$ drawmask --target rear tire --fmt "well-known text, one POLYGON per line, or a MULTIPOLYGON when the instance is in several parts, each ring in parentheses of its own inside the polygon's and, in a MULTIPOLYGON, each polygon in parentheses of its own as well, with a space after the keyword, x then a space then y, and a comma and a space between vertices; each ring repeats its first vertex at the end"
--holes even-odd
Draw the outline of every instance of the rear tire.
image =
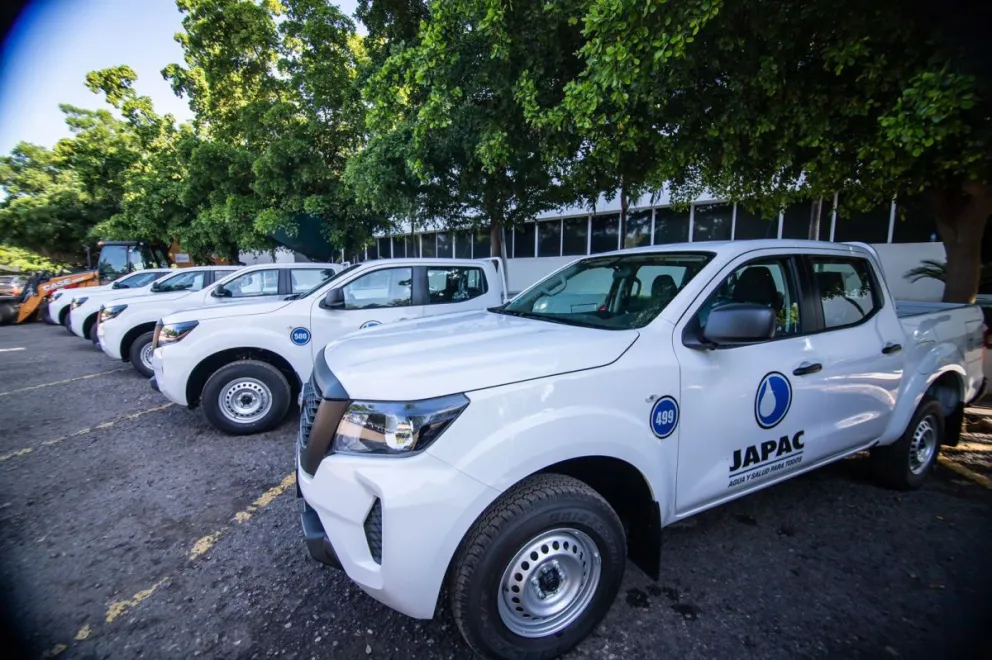
POLYGON ((875 476, 881 485, 898 490, 912 490, 922 486, 937 460, 940 448, 944 438, 945 421, 941 404, 935 399, 929 396, 924 396, 902 437, 891 445, 873 448, 870 452, 870 458, 875 476))
POLYGON ((95 326, 90 333, 90 339, 94 348, 99 350, 101 348, 95 326))
POLYGON ((70 325, 69 320, 69 306, 67 305, 62 308, 59 313, 59 324, 68 329, 69 329, 70 325))
POLYGON ((153 338, 153 331, 149 331, 137 337, 131 345, 129 352, 129 359, 133 367, 144 377, 149 378, 154 375, 151 363, 151 346, 153 338))
POLYGON ((273 429, 284 419, 291 405, 291 388, 286 376, 272 364, 256 360, 242 360, 224 366, 212 374, 204 386, 200 401, 207 419, 214 427, 230 435, 246 435, 263 432, 273 429))
POLYGON ((585 483, 565 475, 539 474, 525 479, 498 498, 467 533, 453 562, 447 590, 453 617, 464 639, 475 652, 487 658, 541 660, 558 657, 583 640, 603 618, 617 595, 625 567, 626 541, 620 520, 606 501, 585 483))

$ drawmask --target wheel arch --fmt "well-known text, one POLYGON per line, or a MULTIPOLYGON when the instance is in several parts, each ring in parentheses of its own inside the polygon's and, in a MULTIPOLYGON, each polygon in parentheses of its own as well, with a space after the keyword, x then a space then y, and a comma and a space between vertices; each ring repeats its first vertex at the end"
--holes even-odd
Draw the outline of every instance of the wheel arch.
POLYGON ((242 360, 255 360, 268 363, 277 368, 286 378, 290 385, 291 395, 291 402, 295 400, 302 387, 299 376, 288 360, 275 352, 264 348, 252 347, 240 347, 218 351, 200 361, 191 372, 186 384, 186 397, 188 407, 193 408, 199 405, 203 389, 210 376, 225 365, 242 360))
MULTIPOLYGON (((91 339, 91 333, 95 325, 99 311, 99 310, 88 315, 83 321, 82 325, 83 339, 91 339)), ((130 342, 127 347, 130 348, 130 342)), ((154 328, 154 324, 152 324, 152 328, 154 328)))
POLYGON ((156 323, 154 321, 138 324, 126 332, 121 341, 120 349, 121 359, 126 362, 130 362, 130 350, 135 340, 144 333, 154 330, 156 323))
POLYGON ((955 446, 959 443, 964 418, 965 398, 965 388, 963 374, 952 367, 941 372, 930 382, 925 394, 937 400, 941 405, 944 417, 944 436, 941 444, 955 446))
POLYGON ((65 325, 66 319, 68 315, 71 307, 67 304, 62 306, 58 313, 58 321, 59 325, 65 325))

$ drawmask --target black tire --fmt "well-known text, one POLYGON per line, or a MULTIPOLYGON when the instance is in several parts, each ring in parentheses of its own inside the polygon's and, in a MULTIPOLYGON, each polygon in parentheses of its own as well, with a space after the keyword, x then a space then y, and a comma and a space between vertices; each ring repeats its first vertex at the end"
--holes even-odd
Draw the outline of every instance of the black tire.
POLYGON ((14 322, 17 317, 17 309, 13 304, 7 303, 0 303, 0 325, 6 325, 14 322))
POLYGON ((83 338, 88 339, 92 339, 93 331, 95 327, 96 323, 96 315, 94 314, 84 320, 83 325, 83 338))
POLYGON ((95 325, 91 330, 90 335, 90 339, 94 348, 99 350, 101 348, 96 329, 95 325))
MULTIPOLYGON (((464 639, 475 652, 486 658, 540 660, 557 657, 575 646, 591 632, 610 608, 620 587, 626 560, 626 541, 620 520, 610 506, 597 492, 581 481, 564 475, 540 474, 526 479, 504 493, 475 523, 463 540, 452 565, 447 592, 454 620, 464 639), (580 531, 594 542, 601 558, 599 581, 589 601, 574 620, 561 630, 543 637, 524 637, 507 627, 500 612, 500 600, 512 596, 502 583, 504 574, 529 542, 543 533, 561 528, 580 531)), ((535 572, 539 572, 546 562, 535 562, 535 572)), ((522 579, 519 573, 513 576, 518 582, 522 579)), ((546 554, 550 549, 545 545, 541 548, 546 554)), ((525 579, 521 584, 529 588, 525 579)))
POLYGON ((67 305, 60 310, 59 315, 59 324, 68 329, 70 325, 69 320, 69 306, 67 305))
POLYGON ((290 385, 285 375, 273 365, 265 362, 253 360, 242 360, 222 366, 208 378, 201 395, 201 404, 208 421, 216 428, 230 435, 246 435, 268 431, 277 426, 285 417, 290 407, 292 398, 290 385), (255 418, 248 417, 243 421, 235 421, 227 416, 223 410, 220 398, 228 388, 241 379, 257 381, 266 387, 271 404, 267 412, 255 418))
POLYGON ((142 352, 146 346, 150 346, 153 339, 153 331, 149 331, 140 335, 133 341, 129 350, 129 361, 138 373, 147 378, 153 377, 154 373, 152 369, 144 364, 141 358, 142 352))
POLYGON ((902 437, 891 445, 873 448, 870 452, 870 458, 876 479, 881 485, 898 490, 912 490, 922 486, 937 460, 944 437, 945 422, 941 403, 929 396, 924 396, 902 437), (919 457, 914 448, 914 438, 918 432, 927 432, 921 425, 925 422, 932 428, 935 435, 933 449, 928 458, 922 461, 916 461, 919 457))

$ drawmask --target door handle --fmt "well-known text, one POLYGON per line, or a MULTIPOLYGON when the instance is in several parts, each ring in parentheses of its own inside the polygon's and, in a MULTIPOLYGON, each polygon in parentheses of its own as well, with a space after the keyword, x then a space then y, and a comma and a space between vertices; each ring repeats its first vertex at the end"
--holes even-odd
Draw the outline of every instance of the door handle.
POLYGON ((818 363, 802 362, 800 366, 793 370, 793 374, 797 376, 807 375, 809 374, 816 373, 822 370, 822 364, 818 363))
POLYGON ((882 349, 882 354, 890 354, 898 352, 902 349, 902 345, 892 342, 887 342, 882 349))

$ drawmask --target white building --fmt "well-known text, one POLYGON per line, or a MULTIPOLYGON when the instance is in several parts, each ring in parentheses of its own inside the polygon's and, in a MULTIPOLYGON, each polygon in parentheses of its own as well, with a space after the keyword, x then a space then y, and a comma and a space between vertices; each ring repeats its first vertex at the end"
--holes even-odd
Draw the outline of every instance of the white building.
MULTIPOLYGON (((740 240, 763 238, 808 238, 811 203, 795 204, 773 218, 764 219, 747 212, 742 206, 702 197, 686 212, 669 207, 667 195, 645 196, 629 207, 626 237, 619 236, 619 200, 600 199, 594 211, 576 206, 539 216, 536 221, 523 223, 504 234, 510 292, 521 290, 543 276, 578 257, 628 247, 689 241, 740 240)), ((923 203, 890 204, 866 213, 841 218, 834 210, 836 200, 823 201, 819 239, 839 242, 860 241, 873 245, 879 253, 890 288, 895 298, 911 300, 940 300, 943 284, 930 279, 911 284, 903 275, 925 259, 945 261, 945 251, 936 234, 934 220, 923 203)), ((489 232, 477 237, 470 232, 438 230, 379 237, 363 258, 425 256, 472 258, 490 256, 489 232)))

